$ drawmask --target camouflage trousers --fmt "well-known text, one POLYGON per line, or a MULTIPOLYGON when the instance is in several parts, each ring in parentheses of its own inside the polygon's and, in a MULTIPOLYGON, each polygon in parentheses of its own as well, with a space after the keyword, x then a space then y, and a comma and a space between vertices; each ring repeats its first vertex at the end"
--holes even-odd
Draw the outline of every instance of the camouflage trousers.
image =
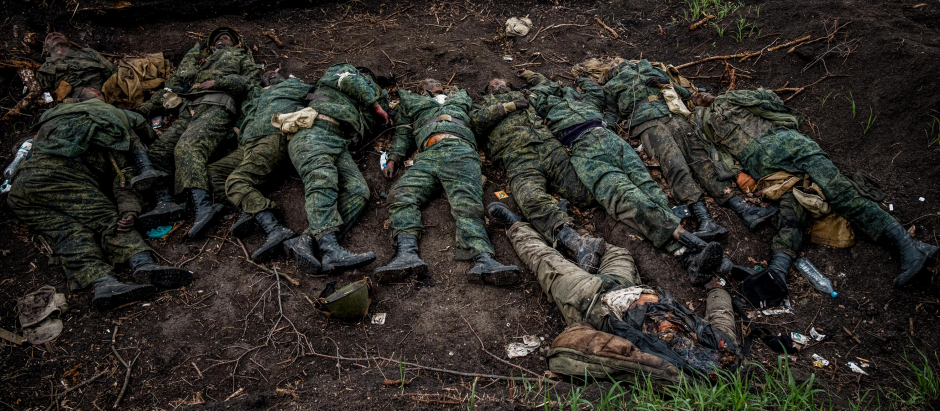
POLYGON ((462 139, 444 139, 415 156, 414 165, 406 170, 392 188, 388 200, 388 208, 393 237, 403 233, 412 234, 420 237, 425 229, 421 221, 421 208, 442 192, 446 194, 456 225, 456 246, 455 259, 460 260, 468 260, 481 253, 493 253, 494 250, 485 228, 482 186, 481 159, 472 146, 462 139))
POLYGON ((669 252, 679 248, 671 236, 681 222, 672 212, 665 194, 657 183, 653 181, 644 164, 632 147, 615 134, 605 128, 599 127, 585 133, 574 143, 571 161, 582 183, 591 190, 596 200, 616 219, 637 230, 657 247, 666 247, 669 252))
POLYGON ((52 262, 63 267, 71 290, 86 288, 93 281, 106 275, 114 275, 114 264, 122 263, 137 253, 151 250, 137 231, 117 232, 117 223, 121 217, 116 205, 102 190, 99 181, 84 165, 70 159, 46 155, 41 164, 37 162, 38 158, 31 159, 33 167, 20 169, 13 180, 13 186, 9 194, 8 203, 18 218, 48 239, 53 253, 52 262))
POLYGON ((343 137, 343 131, 337 126, 317 120, 311 128, 299 131, 288 143, 288 149, 290 160, 303 181, 305 194, 305 210, 307 214, 310 233, 317 239, 331 232, 339 232, 340 237, 347 232, 365 208, 370 194, 367 183, 348 150, 349 141, 343 137))
POLYGON ((805 225, 809 217, 807 210, 798 202, 792 192, 789 192, 780 197, 779 204, 779 211, 777 217, 777 232, 772 241, 772 252, 783 252, 795 257, 801 251, 806 226, 805 225))
POLYGON ((558 201, 549 192, 556 193, 578 207, 586 207, 594 201, 590 192, 580 181, 568 155, 561 143, 554 139, 538 142, 531 142, 523 146, 510 148, 504 156, 503 162, 505 166, 512 196, 526 218, 540 234, 551 242, 555 242, 554 233, 563 226, 572 222, 572 218, 558 208, 558 201))
MULTIPOLYGON (((632 286, 642 284, 633 258, 627 249, 608 244, 597 274, 589 274, 567 259, 557 250, 551 247, 528 223, 521 222, 515 224, 507 230, 507 234, 518 256, 535 274, 544 293, 560 310, 568 326, 585 320, 599 330, 609 332, 608 319, 610 312, 600 301, 603 293, 625 286, 632 286)), ((709 291, 706 305, 705 320, 737 341, 737 334, 731 298, 727 291, 720 289, 709 291)))
POLYGON ((210 157, 222 142, 234 135, 232 127, 236 116, 221 106, 202 104, 194 106, 183 106, 180 111, 180 117, 148 148, 148 154, 156 168, 175 175, 175 193, 178 194, 187 189, 197 188, 209 191, 211 189, 207 167, 210 157))
POLYGON ((718 174, 709 156, 709 151, 695 133, 691 124, 679 116, 671 115, 650 120, 636 126, 634 133, 639 137, 645 150, 651 158, 659 162, 674 199, 681 204, 691 204, 702 200, 705 193, 715 199, 718 204, 724 204, 731 197, 740 193, 732 182, 718 179, 718 174))
POLYGON ((221 189, 228 200, 235 206, 245 212, 253 215, 266 210, 272 210, 276 207, 276 203, 265 196, 258 188, 268 181, 273 174, 288 163, 288 142, 285 136, 279 135, 268 135, 251 140, 224 158, 209 165, 210 181, 214 191, 221 189))
POLYGON ((777 171, 784 171, 797 175, 809 175, 813 182, 820 186, 828 202, 834 211, 848 220, 861 230, 871 239, 877 240, 889 224, 896 220, 874 202, 862 196, 846 176, 842 175, 838 169, 826 155, 816 142, 793 130, 783 129, 757 138, 745 146, 740 153, 731 153, 740 161, 746 172, 752 176, 765 176, 777 171))

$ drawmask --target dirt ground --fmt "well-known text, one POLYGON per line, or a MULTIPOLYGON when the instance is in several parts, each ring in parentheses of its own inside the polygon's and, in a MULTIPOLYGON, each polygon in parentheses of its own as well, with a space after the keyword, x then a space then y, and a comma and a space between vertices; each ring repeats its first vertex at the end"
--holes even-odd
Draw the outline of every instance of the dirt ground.
MULTIPOLYGON (((112 58, 162 50, 173 63, 202 35, 222 24, 238 28, 248 44, 256 46, 255 59, 312 82, 332 63, 347 61, 410 82, 432 76, 479 93, 492 76, 512 77, 523 66, 564 79, 573 64, 590 57, 619 56, 681 64, 712 56, 764 50, 758 57, 696 64, 682 71, 700 86, 719 91, 729 87, 732 68, 736 88, 802 87, 832 74, 787 102, 808 116, 801 130, 820 143, 844 173, 860 171, 882 183, 897 220, 914 229, 916 238, 936 245, 940 219, 940 150, 927 144, 932 116, 940 116, 940 86, 935 77, 940 61, 940 3, 928 0, 881 1, 825 0, 746 1, 736 13, 711 25, 692 31, 685 0, 644 0, 625 2, 389 2, 215 1, 6 0, 0 23, 0 60, 41 60, 41 39, 53 29, 112 58), (526 38, 499 38, 507 17, 527 15, 535 22, 526 38), (769 49, 808 35, 822 40, 794 49, 769 49), (594 20, 595 15, 620 35, 617 40, 594 20), (21 41, 28 32, 38 33, 39 44, 21 41), (867 132, 863 132, 869 115, 878 117, 867 132)), ((453 261, 454 223, 445 199, 434 200, 423 213, 428 230, 420 247, 438 285, 419 289, 414 283, 380 287, 370 311, 388 314, 384 325, 330 322, 310 305, 329 280, 342 284, 359 279, 392 257, 384 196, 393 184, 380 175, 377 150, 370 143, 354 153, 373 191, 369 207, 344 242, 350 250, 373 250, 379 257, 374 265, 333 278, 302 276, 283 256, 271 265, 300 283, 279 282, 246 261, 242 250, 227 234, 229 218, 205 239, 187 240, 178 232, 165 244, 151 242, 155 250, 175 265, 182 262, 199 276, 190 288, 160 293, 154 300, 103 313, 91 309, 88 290, 70 294, 64 333, 52 343, 32 348, 0 344, 0 404, 16 410, 51 406, 54 397, 104 371, 97 380, 65 396, 60 406, 81 409, 111 408, 123 387, 125 372, 112 353, 112 347, 128 360, 138 356, 120 406, 129 409, 318 409, 335 404, 350 409, 421 409, 466 408, 474 378, 399 366, 398 360, 454 371, 518 376, 521 372, 481 350, 505 358, 504 346, 532 333, 549 341, 565 327, 557 309, 547 301, 529 269, 521 286, 503 289, 468 284, 463 276, 470 263, 453 261), (409 386, 383 385, 386 380, 400 380, 402 371, 409 386)), ((754 319, 757 325, 779 332, 819 330, 829 337, 798 354, 794 368, 801 377, 814 373, 829 393, 845 398, 877 386, 904 392, 900 371, 904 353, 919 347, 937 363, 940 309, 936 271, 903 290, 893 287, 898 258, 860 234, 857 246, 844 250, 809 244, 803 254, 836 282, 837 300, 821 295, 794 271, 789 276, 794 314, 754 319), (873 361, 867 377, 852 373, 845 363, 858 357, 873 361), (813 352, 834 362, 827 370, 812 367, 813 352)), ((52 266, 38 235, 18 222, 4 200, 0 210, 0 327, 17 331, 16 298, 46 284, 68 293, 63 271, 52 266)), ((595 207, 581 220, 607 241, 633 250, 645 283, 662 288, 703 314, 705 292, 690 286, 680 265, 595 207)), ((713 207, 720 223, 732 231, 725 244, 729 257, 744 265, 767 265, 772 226, 751 233, 730 210, 713 207)), ((293 174, 271 189, 292 230, 305 228, 302 182, 293 174)), ((511 409, 524 406, 510 384, 483 378, 475 389, 478 409, 511 409)), ((0 125, 0 147, 13 147, 38 120, 41 109, 34 108, 11 124, 0 125)), ((4 112, 23 97, 15 69, 0 68, 0 105, 4 112)), ((500 165, 486 165, 485 202, 495 201, 494 192, 508 188, 500 165)), ((501 229, 489 228, 498 259, 522 266, 501 229)), ((537 352, 510 362, 540 375, 548 366, 537 352)), ((750 361, 775 364, 777 355, 756 342, 750 361)), ((257 233, 244 244, 251 251, 262 242, 257 233)), ((2 149, 0 158, 5 166, 11 152, 2 149)))

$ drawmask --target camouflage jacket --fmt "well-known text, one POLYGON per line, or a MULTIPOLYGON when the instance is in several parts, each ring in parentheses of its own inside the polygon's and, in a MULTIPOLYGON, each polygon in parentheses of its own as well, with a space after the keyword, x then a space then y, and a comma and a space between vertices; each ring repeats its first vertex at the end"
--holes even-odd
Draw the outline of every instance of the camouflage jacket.
POLYGON ((296 111, 300 107, 305 106, 307 94, 313 89, 312 85, 307 84, 296 78, 291 78, 264 89, 260 87, 255 88, 249 95, 249 99, 242 106, 242 116, 239 139, 239 143, 243 145, 256 138, 270 135, 281 134, 280 130, 271 125, 271 119, 274 113, 288 113, 296 111))
POLYGON ((487 94, 474 103, 471 113, 472 127, 474 133, 479 137, 488 136, 487 147, 489 155, 494 159, 507 162, 506 156, 511 156, 517 148, 532 144, 536 144, 555 138, 531 105, 524 110, 517 110, 507 114, 502 104, 526 98, 522 92, 502 89, 492 94, 487 94))
POLYGON ((557 136, 570 127, 594 120, 603 120, 603 113, 605 102, 603 89, 596 83, 586 78, 578 78, 577 85, 582 91, 569 87, 565 87, 549 80, 541 74, 528 71, 522 74, 535 96, 528 99, 534 107, 538 115, 546 119, 549 129, 557 136))
MULTIPOLYGON (((625 61, 610 71, 611 78, 604 84, 604 88, 608 102, 607 123, 614 124, 621 118, 627 120, 627 127, 633 127, 647 121, 672 114, 663 98, 660 87, 649 87, 644 84, 649 78, 658 77, 672 81, 666 72, 652 66, 650 62, 644 59, 637 62, 625 61)), ((691 93, 686 89, 673 82, 675 91, 683 100, 691 98, 691 93)))
POLYGON ((55 91, 61 81, 69 83, 72 87, 70 94, 60 98, 76 97, 86 87, 92 87, 100 90, 105 82, 116 72, 115 66, 95 50, 88 48, 77 50, 71 50, 68 56, 63 59, 55 59, 48 57, 45 63, 37 70, 37 78, 42 89, 49 92, 55 91))
MULTIPOLYGON (((224 93, 234 98, 238 106, 246 98, 248 93, 255 87, 260 86, 261 78, 261 67, 255 63, 251 54, 243 43, 233 47, 227 47, 210 52, 198 43, 187 52, 176 71, 166 80, 165 87, 174 90, 181 90, 177 93, 191 101, 201 95, 213 93, 224 93), (194 86, 209 80, 215 80, 214 88, 207 90, 200 90, 194 86)), ((161 90, 152 96, 150 103, 157 106, 162 105, 165 90, 161 90)), ((147 113, 152 106, 140 110, 147 113)))
POLYGON ((381 121, 373 112, 373 106, 377 103, 387 110, 388 106, 387 92, 368 76, 360 73, 353 65, 344 63, 329 67, 319 80, 313 97, 308 106, 314 109, 319 113, 336 119, 348 125, 354 131, 362 136, 372 133, 381 121))
POLYGON ((473 102, 465 90, 456 90, 452 88, 447 91, 447 97, 442 104, 428 95, 412 93, 406 90, 399 90, 400 102, 397 107, 395 123, 398 127, 392 141, 388 160, 398 162, 416 148, 420 151, 424 150, 429 139, 434 134, 445 133, 459 136, 476 148, 476 141, 473 131, 469 128, 471 124, 470 113, 473 102), (452 121, 432 121, 443 115, 448 115, 464 124, 452 121))

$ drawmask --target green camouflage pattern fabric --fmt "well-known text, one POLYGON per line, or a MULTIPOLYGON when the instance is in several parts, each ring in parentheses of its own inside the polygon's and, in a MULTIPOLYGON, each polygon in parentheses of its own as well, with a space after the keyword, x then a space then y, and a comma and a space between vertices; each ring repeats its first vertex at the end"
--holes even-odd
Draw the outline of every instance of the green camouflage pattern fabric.
POLYGON ((150 250, 137 231, 117 232, 117 222, 126 214, 139 214, 141 202, 132 191, 113 189, 110 183, 114 174, 105 151, 94 149, 81 155, 81 163, 77 159, 41 153, 35 153, 23 163, 14 176, 8 202, 17 217, 33 229, 38 231, 48 240, 53 252, 52 261, 64 269, 71 290, 86 288, 91 282, 101 277, 114 274, 113 265, 125 262, 131 255, 150 250), (115 196, 120 203, 115 205, 115 196))
POLYGON ((180 115, 167 130, 163 132, 147 150, 154 167, 175 176, 175 193, 179 194, 185 190, 195 188, 210 191, 210 185, 207 166, 209 159, 224 141, 234 136, 233 125, 236 115, 222 106, 202 104, 190 107, 186 105, 181 111, 180 115))
POLYGON ((418 94, 403 90, 398 91, 400 99, 395 118, 396 130, 391 143, 388 159, 400 164, 402 159, 407 158, 408 154, 416 149, 420 152, 424 150, 428 140, 435 134, 445 133, 462 137, 472 148, 476 149, 476 141, 474 133, 469 127, 471 123, 469 115, 473 102, 465 90, 451 88, 446 91, 446 98, 444 102, 440 103, 427 93, 418 94), (435 121, 422 126, 425 122, 443 115, 448 115, 455 119, 464 122, 467 126, 451 121, 435 121))
POLYGON ((606 103, 603 89, 598 85, 589 79, 582 77, 577 80, 577 85, 581 90, 580 92, 574 88, 562 86, 549 80, 544 75, 526 70, 523 75, 535 97, 528 98, 540 117, 545 119, 550 130, 557 136, 567 128, 593 120, 603 120, 603 111, 606 103))
POLYGON ((778 208, 779 208, 777 223, 777 232, 772 241, 772 250, 775 252, 783 252, 795 258, 801 250, 804 238, 805 225, 809 217, 809 213, 796 199, 792 192, 789 192, 780 197, 778 208))
POLYGON ((476 101, 471 112, 472 128, 477 136, 486 136, 487 150, 491 159, 504 163, 511 193, 526 219, 550 242, 554 242, 554 233, 564 225, 572 223, 572 218, 558 208, 558 200, 549 193, 556 193, 578 207, 587 207, 594 201, 591 193, 580 181, 562 144, 556 140, 532 107, 507 113, 502 104, 526 98, 521 92, 503 88, 476 101))
POLYGON ((225 181, 224 188, 226 197, 237 207, 246 213, 253 214, 266 210, 272 210, 276 207, 276 203, 265 196, 259 189, 265 182, 270 181, 273 176, 285 166, 289 164, 288 141, 285 136, 278 134, 273 134, 253 139, 236 151, 239 161, 225 181))
POLYGON ((710 159, 708 149, 697 135, 689 122, 676 115, 668 115, 649 120, 634 127, 631 133, 639 138, 647 154, 660 164, 666 181, 670 188, 672 197, 680 204, 690 204, 704 200, 703 196, 706 192, 720 205, 725 203, 733 196, 741 194, 732 181, 719 179, 719 175, 710 159))
POLYGON ((276 113, 289 113, 294 112, 306 105, 305 97, 312 91, 313 86, 305 83, 295 78, 290 78, 265 88, 258 87, 249 93, 249 97, 242 106, 240 124, 239 144, 243 145, 254 139, 276 134, 280 135, 281 131, 271 124, 271 118, 276 113))
POLYGON ((370 195, 370 190, 365 179, 352 157, 348 149, 350 142, 345 138, 342 128, 323 121, 315 121, 311 128, 301 130, 288 142, 288 151, 291 162, 303 181, 305 196, 305 210, 307 214, 310 233, 317 239, 331 232, 338 232, 341 237, 348 231, 365 208, 370 195))
POLYGON ((583 134, 573 145, 571 161, 582 183, 591 190, 595 198, 611 216, 637 230, 657 247, 673 246, 672 234, 681 222, 672 212, 665 194, 657 183, 652 179, 643 162, 630 145, 606 128, 599 127, 583 134))
POLYGON ((420 238, 424 230, 421 220, 421 208, 443 192, 450 203, 451 213, 455 220, 456 229, 455 238, 456 242, 455 255, 456 260, 468 260, 482 253, 495 253, 484 223, 484 215, 481 166, 481 159, 471 144, 462 139, 444 139, 416 155, 413 164, 393 186, 388 197, 388 209, 393 238, 399 234, 413 234, 420 238))
POLYGON ((226 183, 228 178, 242 162, 244 158, 244 147, 240 146, 223 157, 209 164, 207 167, 210 185, 210 190, 207 190, 212 193, 217 202, 222 199, 228 200, 226 192, 226 183))
POLYGON ((64 157, 73 158, 80 156, 91 148, 98 148, 119 151, 129 151, 142 136, 146 140, 154 133, 149 124, 140 114, 117 108, 97 99, 91 99, 83 102, 60 104, 44 113, 35 127, 37 134, 33 144, 33 153, 53 154, 64 157))
POLYGON ((319 113, 335 119, 348 126, 354 132, 360 136, 366 136, 376 131, 381 122, 380 118, 373 113, 373 107, 377 102, 388 112, 388 99, 387 92, 383 89, 369 76, 361 73, 353 65, 344 63, 329 67, 318 81, 315 93, 316 97, 309 102, 308 106, 314 109, 319 113))
POLYGON ((672 81, 666 72, 655 67, 647 60, 643 59, 637 62, 625 61, 614 68, 607 74, 609 78, 604 85, 609 107, 607 114, 608 123, 613 124, 621 119, 626 120, 626 128, 633 128, 650 120, 670 115, 670 111, 662 96, 662 90, 657 86, 649 87, 644 84, 650 78, 659 77, 671 82, 680 98, 688 99, 692 96, 689 91, 672 81), (661 97, 657 100, 649 101, 650 96, 661 97))
MULTIPOLYGON (((847 177, 842 174, 815 141, 792 129, 775 126, 772 121, 756 115, 748 108, 735 105, 722 95, 717 96, 711 107, 703 113, 702 135, 724 148, 740 162, 746 173, 757 179, 778 171, 783 171, 797 175, 809 175, 812 180, 821 187, 827 201, 835 212, 847 219, 873 240, 877 240, 888 225, 896 220, 872 201, 861 195, 847 177)), ((764 89, 753 92, 768 95, 773 93, 764 89)))
POLYGON ((115 66, 108 60, 96 51, 89 48, 82 49, 72 49, 66 57, 62 59, 47 57, 45 63, 36 71, 38 83, 43 90, 51 93, 55 91, 61 81, 69 83, 72 87, 70 94, 60 98, 76 98, 86 86, 100 90, 105 82, 116 72, 115 66))

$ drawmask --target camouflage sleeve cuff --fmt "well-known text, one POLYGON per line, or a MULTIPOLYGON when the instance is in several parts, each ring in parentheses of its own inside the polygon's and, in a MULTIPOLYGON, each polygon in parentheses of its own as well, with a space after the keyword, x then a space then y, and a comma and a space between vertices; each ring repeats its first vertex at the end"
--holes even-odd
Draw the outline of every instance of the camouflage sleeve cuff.
POLYGON ((387 160, 391 162, 400 163, 403 157, 402 155, 397 154, 393 153, 389 153, 388 158, 387 160))

